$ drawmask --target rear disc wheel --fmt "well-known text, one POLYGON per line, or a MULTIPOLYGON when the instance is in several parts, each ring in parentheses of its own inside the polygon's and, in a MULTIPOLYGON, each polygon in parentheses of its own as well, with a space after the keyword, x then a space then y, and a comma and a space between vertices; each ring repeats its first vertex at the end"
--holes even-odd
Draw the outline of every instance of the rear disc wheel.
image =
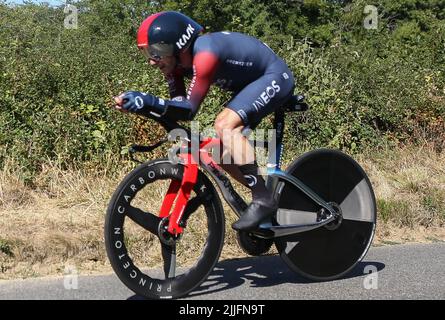
MULTIPOLYGON (((356 161, 347 155, 335 150, 325 149, 320 149, 305 154, 290 165, 286 172, 300 180, 327 202, 331 202, 341 210, 340 218, 325 226, 312 230, 275 239, 277 249, 283 259, 290 268, 308 278, 315 280, 331 280, 342 276, 351 270, 357 263, 361 261, 369 249, 375 232, 376 220, 376 205, 374 193, 370 182, 366 174, 356 161)), ((280 225, 291 224, 312 223, 316 221, 320 207, 316 204, 297 188, 286 182, 279 193, 279 207, 276 224, 280 225)))

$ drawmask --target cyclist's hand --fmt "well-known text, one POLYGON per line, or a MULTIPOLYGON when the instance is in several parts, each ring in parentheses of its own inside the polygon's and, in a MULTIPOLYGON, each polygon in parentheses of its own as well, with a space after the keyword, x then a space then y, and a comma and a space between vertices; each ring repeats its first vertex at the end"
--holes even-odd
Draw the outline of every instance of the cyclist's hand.
POLYGON ((127 91, 120 96, 121 100, 121 108, 124 110, 136 113, 146 114, 148 112, 154 112, 159 115, 164 114, 166 107, 164 99, 160 99, 153 95, 141 92, 135 91, 127 91))
POLYGON ((144 102, 142 93, 134 91, 128 91, 123 94, 122 99, 122 108, 127 111, 134 112, 136 112, 144 107, 144 102))
POLYGON ((158 105, 159 99, 154 96, 153 95, 135 91, 128 91, 124 93, 122 98, 123 102, 122 108, 128 111, 133 112, 138 112, 144 109, 150 109, 154 108, 158 105))
POLYGON ((114 108, 122 112, 128 112, 127 110, 123 109, 122 104, 123 106, 123 98, 124 94, 122 94, 113 98, 115 103, 114 108))

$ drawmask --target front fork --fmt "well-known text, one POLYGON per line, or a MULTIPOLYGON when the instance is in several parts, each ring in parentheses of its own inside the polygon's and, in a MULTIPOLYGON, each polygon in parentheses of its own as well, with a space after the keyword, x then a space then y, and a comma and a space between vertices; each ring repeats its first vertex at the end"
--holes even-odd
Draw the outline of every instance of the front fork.
POLYGON ((184 225, 181 225, 181 220, 192 190, 197 182, 198 170, 198 166, 196 162, 192 161, 192 154, 180 154, 179 157, 183 159, 184 165, 184 173, 181 181, 173 180, 170 185, 161 207, 159 215, 162 218, 170 217, 168 225, 168 232, 173 235, 176 236, 182 233, 184 225))

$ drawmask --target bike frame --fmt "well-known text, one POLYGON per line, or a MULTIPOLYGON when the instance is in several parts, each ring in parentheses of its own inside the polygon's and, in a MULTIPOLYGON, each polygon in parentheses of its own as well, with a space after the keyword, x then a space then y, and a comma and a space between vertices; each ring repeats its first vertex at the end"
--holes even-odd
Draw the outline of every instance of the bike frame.
MULTIPOLYGON (((192 190, 196 183, 198 174, 198 166, 210 175, 218 186, 222 194, 226 201, 239 218, 243 211, 247 208, 247 204, 239 194, 234 189, 224 170, 215 162, 210 153, 211 148, 221 146, 221 140, 217 138, 202 138, 198 136, 191 136, 180 149, 178 156, 184 166, 184 172, 182 181, 172 181, 162 204, 159 215, 162 219, 170 216, 168 226, 168 232, 176 236, 183 232, 182 218, 192 190), (199 146, 198 150, 189 146, 199 146)), ((281 170, 281 157, 283 148, 284 120, 284 111, 275 111, 274 126, 276 130, 276 151, 275 155, 269 155, 269 161, 267 165, 267 184, 270 189, 279 192, 280 180, 283 180, 293 185, 299 189, 322 208, 326 209, 330 213, 330 217, 320 222, 314 224, 306 225, 272 226, 271 223, 264 226, 259 226, 265 231, 259 234, 265 237, 271 238, 314 229, 331 222, 338 216, 333 207, 307 186, 303 182, 291 175, 281 170)))

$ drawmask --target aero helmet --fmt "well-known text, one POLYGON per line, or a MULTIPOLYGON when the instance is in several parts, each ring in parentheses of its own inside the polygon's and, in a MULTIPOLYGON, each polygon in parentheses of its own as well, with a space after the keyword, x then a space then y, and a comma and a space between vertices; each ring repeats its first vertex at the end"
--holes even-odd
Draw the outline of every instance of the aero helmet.
POLYGON ((137 43, 138 47, 148 59, 159 59, 165 56, 176 56, 191 45, 202 30, 203 32, 203 27, 193 20, 182 13, 171 11, 167 11, 154 14, 145 19, 139 28, 137 38, 137 43))

